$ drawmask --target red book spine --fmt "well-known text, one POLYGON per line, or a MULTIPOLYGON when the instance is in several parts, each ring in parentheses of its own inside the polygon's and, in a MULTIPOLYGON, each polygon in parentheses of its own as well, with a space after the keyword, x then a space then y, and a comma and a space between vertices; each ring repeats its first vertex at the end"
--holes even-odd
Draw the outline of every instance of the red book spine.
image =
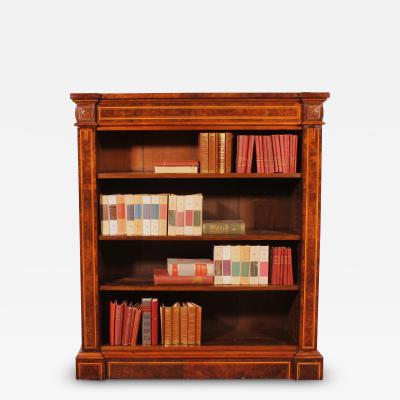
POLYGON ((271 138, 273 153, 274 169, 274 173, 279 172, 278 155, 277 140, 276 135, 272 135, 271 138))
POLYGON ((272 140, 271 136, 267 136, 265 137, 266 147, 266 155, 268 168, 268 172, 270 173, 274 173, 275 171, 274 164, 274 160, 272 144, 272 140))
POLYGON ((282 247, 282 283, 283 285, 287 285, 287 280, 288 276, 287 269, 288 271, 287 249, 286 247, 282 247))
POLYGON ((287 284, 289 285, 293 285, 294 283, 293 274, 293 270, 292 253, 292 249, 290 248, 288 248, 288 279, 287 284))
POLYGON ((276 284, 279 285, 281 284, 281 254, 280 247, 276 247, 276 284))
POLYGON ((250 135, 248 140, 249 140, 248 150, 247 154, 246 169, 246 173, 251 173, 253 157, 254 149, 254 145, 255 137, 254 135, 250 135))
POLYGON ((272 248, 271 249, 271 264, 270 262, 271 268, 270 274, 270 283, 271 285, 275 285, 276 279, 276 248, 274 247, 272 248))
POLYGON ((284 144, 283 135, 278 135, 278 139, 280 156, 281 170, 280 172, 284 172, 286 168, 285 165, 284 148, 284 144))
POLYGON ((285 172, 288 173, 290 172, 289 166, 290 160, 290 151, 289 147, 290 147, 289 139, 289 135, 288 134, 284 134, 286 135, 283 135, 284 145, 285 166, 286 168, 285 172))
POLYGON ((115 324, 116 306, 116 301, 112 301, 111 303, 110 301, 110 345, 115 345, 115 324))
POLYGON ((123 346, 129 345, 130 325, 131 321, 130 320, 132 316, 132 308, 125 304, 124 307, 123 319, 122 332, 122 342, 121 340, 123 346))
POLYGON ((241 155, 242 137, 242 135, 237 135, 236 138, 236 172, 239 173, 240 173, 240 169, 241 159, 240 161, 241 155))
POLYGON ((242 158, 242 168, 241 166, 242 173, 244 173, 246 172, 247 156, 249 142, 248 138, 249 139, 248 135, 243 135, 243 139, 242 158))
POLYGON ((297 171, 297 163, 298 145, 298 137, 296 134, 293 138, 293 167, 294 171, 292 172, 296 173, 297 171))
POLYGON ((262 136, 262 143, 263 159, 264 163, 263 161, 264 172, 266 173, 269 173, 274 172, 269 170, 268 160, 267 141, 267 136, 262 136))
POLYGON ((115 345, 121 345, 122 341, 122 335, 123 319, 124 307, 124 303, 123 303, 119 305, 117 303, 116 307, 115 328, 115 345))
POLYGON ((259 136, 260 150, 260 173, 264 173, 266 172, 265 167, 265 156, 263 146, 263 136, 259 136))
POLYGON ((132 312, 130 320, 130 325, 128 329, 129 329, 128 341, 128 345, 131 344, 132 337, 133 333, 134 322, 137 309, 135 307, 131 307, 132 312))
POLYGON ((151 316, 152 320, 151 321, 152 325, 151 332, 151 344, 153 345, 157 345, 158 343, 158 299, 152 299, 152 307, 151 316))
POLYGON ((261 173, 261 169, 260 160, 261 162, 260 155, 260 136, 255 136, 256 155, 256 169, 257 173, 261 173))

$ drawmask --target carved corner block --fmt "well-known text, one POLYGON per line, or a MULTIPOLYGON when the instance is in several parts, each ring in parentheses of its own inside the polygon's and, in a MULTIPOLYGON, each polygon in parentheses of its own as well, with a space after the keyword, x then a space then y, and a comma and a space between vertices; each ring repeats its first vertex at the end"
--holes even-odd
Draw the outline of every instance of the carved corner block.
POLYGON ((303 124, 306 125, 321 125, 323 124, 322 119, 323 121, 323 104, 320 100, 318 101, 304 101, 303 99, 303 124))
POLYGON ((105 379, 105 361, 102 353, 88 353, 80 352, 76 358, 76 379, 95 380, 101 380, 105 379))
POLYGON ((301 353, 301 352, 296 355, 294 360, 293 367, 292 375, 295 380, 323 380, 323 358, 319 352, 301 353))
POLYGON ((75 114, 76 120, 76 126, 80 127, 89 126, 96 126, 97 124, 96 102, 90 101, 77 101, 76 104, 75 114))

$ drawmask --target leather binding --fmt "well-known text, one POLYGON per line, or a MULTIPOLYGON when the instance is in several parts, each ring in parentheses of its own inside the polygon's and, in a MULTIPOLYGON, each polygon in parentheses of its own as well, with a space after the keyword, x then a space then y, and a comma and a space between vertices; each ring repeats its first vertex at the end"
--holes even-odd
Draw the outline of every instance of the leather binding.
POLYGON ((203 234, 205 235, 212 234, 210 235, 216 234, 221 235, 225 234, 230 235, 235 235, 245 234, 245 224, 243 220, 203 220, 203 234))
POLYGON ((269 246, 266 246, 262 245, 261 247, 260 245, 259 260, 259 284, 267 285, 268 284, 269 260, 269 246))
POLYGON ((267 136, 263 135, 265 136, 260 136, 260 142, 262 157, 261 164, 261 168, 263 173, 270 173, 267 164, 267 158, 268 156, 267 151, 267 147, 266 142, 267 136))
POLYGON ((130 344, 130 338, 132 326, 133 314, 133 308, 132 304, 127 305, 126 303, 124 306, 123 320, 122 335, 122 345, 127 346, 130 344))
POLYGON ((134 228, 134 235, 137 236, 142 236, 143 234, 143 209, 142 211, 143 205, 143 196, 140 194, 136 194, 132 197, 134 197, 134 220, 133 224, 134 228))
POLYGON ((157 345, 158 343, 158 299, 154 298, 153 297, 151 304, 151 344, 153 345, 157 345))
POLYGON ((201 345, 201 341, 202 325, 202 307, 197 305, 193 303, 195 305, 196 311, 196 318, 195 337, 195 344, 197 345, 201 345))
POLYGON ((266 172, 265 165, 265 151, 263 145, 263 136, 259 136, 259 150, 260 168, 260 173, 264 173, 266 172))
POLYGON ((167 234, 167 224, 168 204, 168 194, 160 194, 159 197, 159 235, 164 236, 168 235, 167 234))
POLYGON ((284 136, 283 134, 284 144, 285 163, 285 171, 286 173, 290 173, 290 135, 286 134, 284 136))
POLYGON ((209 171, 209 162, 208 164, 209 156, 209 137, 208 139, 209 134, 207 133, 199 133, 199 143, 198 147, 199 151, 199 155, 198 155, 200 163, 200 172, 203 173, 208 173, 209 171))
POLYGON ((256 169, 257 173, 261 173, 261 161, 260 152, 260 148, 262 137, 260 136, 255 136, 256 157, 256 169))
POLYGON ((243 285, 249 285, 250 283, 250 246, 248 245, 244 245, 242 246, 241 247, 241 273, 240 284, 243 285))
POLYGON ((169 275, 167 270, 163 269, 159 269, 155 268, 153 274, 154 284, 157 285, 212 285, 214 282, 214 276, 210 275, 196 276, 173 276, 169 275))
POLYGON ((209 259, 185 259, 171 258, 167 258, 167 266, 168 274, 175 277, 176 276, 214 276, 215 274, 214 262, 209 259))
POLYGON ((242 135, 237 135, 236 138, 236 173, 241 173, 241 166, 242 148, 242 135))
POLYGON ((208 162, 208 167, 209 173, 215 173, 217 172, 217 168, 216 159, 217 159, 216 154, 216 147, 217 149, 216 142, 216 134, 215 132, 211 132, 210 134, 209 132, 208 143, 208 149, 209 153, 208 162))
POLYGON ((274 172, 280 172, 279 156, 278 149, 279 151, 279 146, 277 146, 277 137, 276 135, 272 135, 271 137, 273 153, 274 165, 274 172))
POLYGON ((117 214, 117 196, 115 195, 110 195, 108 196, 109 208, 109 221, 110 235, 114 236, 118 235, 117 214))
POLYGON ((233 134, 230 132, 226 132, 225 135, 225 172, 230 173, 232 172, 232 150, 233 138, 233 134))
POLYGON ((161 343, 163 345, 165 345, 165 306, 163 305, 161 305, 159 310, 160 314, 160 325, 161 343))
POLYGON ((223 251, 222 247, 224 246, 216 245, 218 246, 214 246, 214 254, 213 254, 215 269, 215 274, 214 283, 215 285, 219 285, 223 283, 222 272, 222 267, 223 251))
POLYGON ((232 271, 231 284, 238 285, 240 285, 240 277, 241 271, 240 254, 241 246, 237 245, 238 246, 232 246, 230 247, 231 267, 232 271))
POLYGON ((259 281, 259 277, 258 279, 259 273, 259 246, 255 245, 256 246, 250 246, 250 285, 258 285, 259 281))
POLYGON ((105 236, 111 235, 110 234, 109 219, 109 215, 108 196, 106 195, 100 195, 100 204, 101 224, 101 234, 105 236))
POLYGON ((194 195, 185 195, 184 198, 185 200, 184 205, 185 209, 184 213, 185 217, 184 222, 184 235, 188 236, 192 236, 193 235, 194 203, 194 195))
POLYGON ((248 147, 246 165, 246 173, 251 173, 252 169, 253 156, 254 150, 254 143, 255 137, 254 135, 250 135, 248 139, 249 142, 248 147))
POLYGON ((134 234, 134 196, 131 194, 129 194, 125 196, 126 204, 126 232, 128 236, 133 236, 134 234))
POLYGON ((142 308, 143 312, 142 317, 142 344, 145 345, 151 345, 151 327, 152 323, 151 312, 151 305, 152 299, 150 298, 142 298, 142 308))
POLYGON ((183 305, 181 305, 180 310, 180 344, 184 346, 188 346, 188 310, 187 306, 183 305))
POLYGON ((164 341, 165 345, 172 345, 172 307, 168 306, 165 306, 164 309, 164 341))
POLYGON ((284 135, 278 135, 280 149, 281 155, 282 173, 285 173, 286 171, 286 163, 285 150, 284 135))
POLYGON ((176 196, 177 200, 177 204, 176 223, 176 235, 184 235, 185 215, 185 196, 179 195, 176 196))
POLYGON ((294 284, 293 273, 293 263, 292 256, 293 258, 292 249, 290 248, 288 248, 288 278, 287 283, 288 285, 292 285, 294 284))
POLYGON ((117 303, 115 300, 110 302, 110 323, 109 327, 110 335, 110 344, 111 346, 115 345, 115 325, 116 309, 117 303))
POLYGON ((177 209, 176 211, 177 205, 177 196, 174 194, 170 194, 168 197, 168 236, 175 236, 176 234, 176 217, 177 209))
POLYGON ((126 235, 126 212, 125 207, 126 209, 125 202, 125 195, 123 195, 119 194, 118 196, 117 194, 117 223, 118 235, 126 235))
POLYGON ((223 254, 222 265, 222 270, 223 274, 222 281, 223 284, 231 284, 231 276, 232 278, 231 271, 231 263, 230 250, 231 246, 229 245, 224 245, 222 249, 223 254))
POLYGON ((243 139, 242 156, 241 160, 242 158, 241 172, 244 173, 246 172, 247 158, 248 147, 249 143, 249 139, 248 135, 243 135, 243 139))
POLYGON ((293 140, 293 152, 294 156, 293 157, 293 173, 296 173, 297 171, 297 163, 298 145, 298 136, 296 135, 294 135, 293 140))
POLYGON ((180 304, 177 302, 171 307, 172 311, 172 344, 175 345, 179 345, 180 343, 180 304))
POLYGON ((265 164, 265 168, 267 173, 273 173, 275 172, 274 161, 273 149, 272 138, 269 134, 268 136, 265 136, 266 160, 265 164))
POLYGON ((287 261, 287 249, 286 247, 282 247, 281 252, 282 250, 282 278, 281 283, 282 285, 286 285, 287 283, 287 272, 288 266, 287 261))
POLYGON ((197 236, 201 236, 202 234, 202 224, 203 202, 203 198, 202 194, 196 194, 194 195, 193 196, 193 224, 192 235, 197 236))
POLYGON ((196 309, 193 303, 186 303, 188 308, 188 345, 195 345, 196 343, 196 309))
POLYGON ((151 221, 150 226, 150 232, 151 236, 159 236, 159 231, 160 209, 160 195, 151 195, 151 213, 150 217, 151 221))
POLYGON ((134 319, 130 344, 134 347, 137 343, 139 331, 140 324, 142 317, 142 308, 141 304, 137 304, 139 305, 135 305, 135 310, 134 319))
POLYGON ((125 300, 123 303, 119 304, 116 305, 115 320, 115 345, 118 346, 122 344, 122 337, 123 321, 123 317, 125 305, 125 300))
POLYGON ((221 173, 225 173, 225 145, 226 147, 225 138, 225 133, 221 132, 217 134, 218 140, 218 172, 221 173))

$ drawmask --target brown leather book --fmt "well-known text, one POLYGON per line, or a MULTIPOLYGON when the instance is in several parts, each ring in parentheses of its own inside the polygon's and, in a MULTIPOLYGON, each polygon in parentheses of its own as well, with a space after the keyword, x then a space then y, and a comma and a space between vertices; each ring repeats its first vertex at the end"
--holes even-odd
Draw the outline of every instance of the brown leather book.
POLYGON ((219 132, 221 133, 217 133, 218 141, 218 166, 217 171, 220 173, 225 173, 225 136, 226 136, 224 132, 219 132))
POLYGON ((187 306, 183 305, 180 308, 180 344, 186 346, 188 343, 188 310, 187 306))
POLYGON ((172 345, 172 307, 168 306, 164 306, 164 344, 167 345, 172 345))
POLYGON ((151 304, 151 309, 152 307, 151 314, 151 344, 153 345, 157 345, 158 343, 158 300, 157 298, 153 298, 151 304))
POLYGON ((193 304, 195 305, 196 309, 196 320, 195 337, 195 341, 196 345, 201 345, 201 341, 202 323, 202 307, 194 303, 193 304))
POLYGON ((288 275, 287 284, 289 285, 293 285, 294 283, 293 274, 293 270, 292 253, 292 249, 290 248, 288 248, 288 275))
POLYGON ((233 133, 230 132, 226 132, 225 135, 225 172, 230 173, 232 172, 232 156, 233 150, 232 152, 233 140, 233 133))
POLYGON ((117 301, 115 300, 110 302, 110 327, 109 325, 110 331, 110 344, 111 346, 115 345, 115 320, 117 301))
POLYGON ((130 303, 129 305, 125 304, 124 307, 123 319, 122 336, 122 345, 127 346, 130 344, 130 340, 132 324, 134 307, 130 303))
POLYGON ((195 345, 196 343, 196 308, 193 304, 188 302, 186 305, 188 309, 188 345, 195 345))
POLYGON ((151 314, 152 311, 151 306, 152 298, 142 298, 142 308, 143 312, 142 321, 142 345, 151 345, 151 329, 152 325, 151 314))
POLYGON ((133 324, 131 337, 130 341, 130 345, 134 346, 135 345, 137 344, 139 330, 141 319, 142 313, 142 309, 140 304, 136 304, 138 305, 135 305, 135 311, 133 324))
POLYGON ((161 344, 164 345, 165 343, 165 306, 163 305, 161 305, 159 309, 160 317, 160 328, 161 340, 161 344))
POLYGON ((172 307, 172 344, 175 345, 179 345, 180 343, 180 305, 177 301, 172 307))
POLYGON ((115 321, 115 345, 118 345, 117 346, 122 344, 122 336, 123 320, 124 310, 126 302, 125 301, 121 304, 117 304, 116 306, 115 321))
POLYGON ((250 135, 248 141, 248 149, 247 153, 246 168, 245 172, 247 173, 251 173, 253 160, 254 147, 255 135, 250 135))
POLYGON ((203 132, 199 134, 198 155, 200 163, 200 172, 203 173, 208 173, 209 171, 208 163, 209 155, 209 148, 208 137, 209 133, 203 132))
POLYGON ((208 169, 209 173, 216 173, 217 171, 217 164, 216 162, 217 158, 217 154, 216 150, 217 146, 216 133, 214 132, 210 132, 208 138, 208 169))

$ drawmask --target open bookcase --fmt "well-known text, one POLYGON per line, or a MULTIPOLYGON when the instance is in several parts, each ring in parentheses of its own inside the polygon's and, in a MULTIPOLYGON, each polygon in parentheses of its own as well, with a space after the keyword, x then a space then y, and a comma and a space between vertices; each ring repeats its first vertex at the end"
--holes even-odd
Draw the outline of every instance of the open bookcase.
POLYGON ((320 215, 321 133, 324 101, 329 97, 329 93, 236 93, 172 94, 71 94, 71 98, 76 104, 76 125, 78 129, 82 316, 82 347, 76 359, 77 379, 132 378, 255 378, 322 379, 323 359, 317 348, 318 285, 320 215), (203 219, 243 219, 246 224, 246 235, 168 236, 102 236, 100 230, 99 195, 115 193, 171 193, 180 194, 203 193, 203 219), (167 257, 211 258, 214 244, 239 244, 289 246, 293 249, 294 284, 289 286, 232 286, 155 286, 152 279, 153 269, 163 264, 167 257), (179 173, 157 174, 153 172, 153 161, 198 159, 198 136, 200 132, 230 131, 235 135, 285 133, 298 134, 298 172, 289 174, 239 173, 179 173), (109 300, 131 299, 138 301, 145 296, 158 298, 160 302, 193 301, 203 307, 202 342, 200 346, 109 346, 109 300))

